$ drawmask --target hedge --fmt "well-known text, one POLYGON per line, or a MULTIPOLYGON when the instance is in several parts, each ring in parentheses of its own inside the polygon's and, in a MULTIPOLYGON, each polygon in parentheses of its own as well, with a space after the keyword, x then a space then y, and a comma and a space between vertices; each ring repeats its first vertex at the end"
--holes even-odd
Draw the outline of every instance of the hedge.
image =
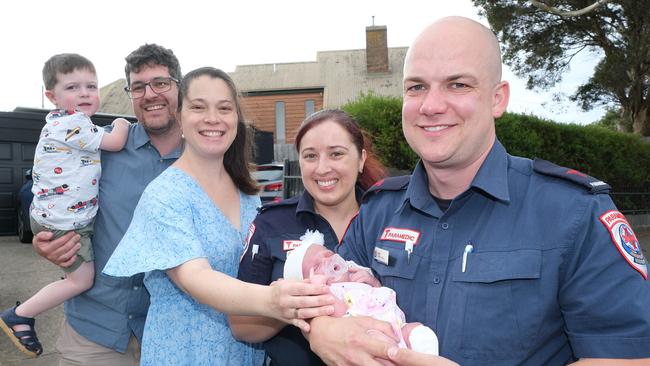
POLYGON ((561 124, 528 115, 507 113, 496 121, 497 135, 510 154, 532 158, 537 157, 551 161, 559 165, 570 167, 605 181, 612 187, 612 196, 619 209, 626 211, 646 211, 650 209, 650 143, 645 142, 637 135, 616 132, 600 126, 586 125, 561 124))
POLYGON ((371 94, 363 94, 357 99, 343 106, 342 109, 354 117, 365 130, 371 138, 375 152, 384 165, 400 170, 412 170, 418 158, 409 146, 403 136, 401 124, 401 116, 402 98, 375 95, 371 94))
MULTIPOLYGON (((643 196, 617 195, 622 192, 650 192, 650 143, 645 142, 635 135, 622 133, 594 125, 585 126, 570 124, 562 124, 529 115, 513 113, 506 113, 496 121, 496 130, 498 138, 511 154, 530 158, 537 157, 551 161, 557 164, 575 169, 600 179, 611 185, 618 207, 623 210, 650 209, 650 193, 643 196)), ((355 117, 360 124, 371 136, 375 151, 384 165, 400 170, 411 170, 418 159, 403 138, 401 126, 401 98, 380 96, 367 94, 341 107, 355 117)))

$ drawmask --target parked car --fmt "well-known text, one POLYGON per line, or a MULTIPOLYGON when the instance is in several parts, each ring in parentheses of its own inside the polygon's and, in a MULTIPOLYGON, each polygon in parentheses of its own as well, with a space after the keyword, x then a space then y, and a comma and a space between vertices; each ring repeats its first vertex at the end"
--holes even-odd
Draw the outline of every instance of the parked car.
POLYGON ((33 182, 32 177, 32 170, 28 169, 25 175, 26 181, 19 189, 17 197, 17 211, 16 230, 20 242, 25 243, 31 243, 33 235, 32 230, 31 232, 29 213, 31 203, 33 198, 32 187, 33 182))
POLYGON ((283 198, 284 174, 284 163, 271 163, 269 164, 265 164, 257 165, 256 170, 252 174, 253 178, 257 181, 260 187, 260 191, 259 193, 262 203, 281 200, 283 198))

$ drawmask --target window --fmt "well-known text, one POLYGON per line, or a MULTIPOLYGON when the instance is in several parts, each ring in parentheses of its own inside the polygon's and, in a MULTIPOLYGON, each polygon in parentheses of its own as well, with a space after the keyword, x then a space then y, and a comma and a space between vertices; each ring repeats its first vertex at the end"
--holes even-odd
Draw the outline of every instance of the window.
POLYGON ((314 101, 315 100, 308 99, 307 101, 306 99, 304 103, 305 107, 305 117, 307 117, 314 113, 315 106, 314 101))
POLYGON ((275 102, 275 111, 276 133, 276 143, 281 144, 285 144, 285 103, 281 101, 275 102))

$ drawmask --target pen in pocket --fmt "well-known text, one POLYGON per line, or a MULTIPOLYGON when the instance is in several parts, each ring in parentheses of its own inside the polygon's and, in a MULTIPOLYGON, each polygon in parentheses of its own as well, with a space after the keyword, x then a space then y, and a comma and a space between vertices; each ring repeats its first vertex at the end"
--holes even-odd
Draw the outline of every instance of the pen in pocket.
POLYGON ((468 243, 465 247, 463 254, 462 260, 462 264, 461 269, 463 273, 466 271, 467 262, 468 256, 473 250, 473 245, 470 243, 468 243))
POLYGON ((259 245, 255 244, 253 244, 251 252, 251 260, 254 260, 255 256, 258 253, 259 249, 259 245))

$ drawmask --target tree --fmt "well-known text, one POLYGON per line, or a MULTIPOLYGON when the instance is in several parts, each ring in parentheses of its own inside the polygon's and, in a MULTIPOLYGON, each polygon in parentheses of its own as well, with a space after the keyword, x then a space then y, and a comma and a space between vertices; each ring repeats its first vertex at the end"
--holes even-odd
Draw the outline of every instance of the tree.
POLYGON ((607 108, 605 115, 598 121, 590 124, 590 126, 596 126, 608 129, 609 130, 616 131, 618 130, 617 126, 620 124, 620 120, 621 112, 619 109, 611 108, 607 108))
POLYGON ((619 130, 650 137, 650 0, 623 0, 611 1, 577 0, 547 0, 543 2, 518 0, 472 0, 481 10, 481 15, 485 16, 502 43, 504 60, 518 76, 528 77, 528 88, 548 89, 559 82, 574 56, 586 50, 599 58, 593 74, 587 82, 579 87, 570 98, 587 111, 597 104, 620 108, 621 112, 619 130))
POLYGON ((577 10, 569 11, 565 11, 542 2, 534 0, 529 0, 530 4, 542 10, 564 17, 571 17, 583 15, 592 11, 598 7, 605 4, 610 2, 614 0, 599 0, 592 4, 581 9, 577 10))

